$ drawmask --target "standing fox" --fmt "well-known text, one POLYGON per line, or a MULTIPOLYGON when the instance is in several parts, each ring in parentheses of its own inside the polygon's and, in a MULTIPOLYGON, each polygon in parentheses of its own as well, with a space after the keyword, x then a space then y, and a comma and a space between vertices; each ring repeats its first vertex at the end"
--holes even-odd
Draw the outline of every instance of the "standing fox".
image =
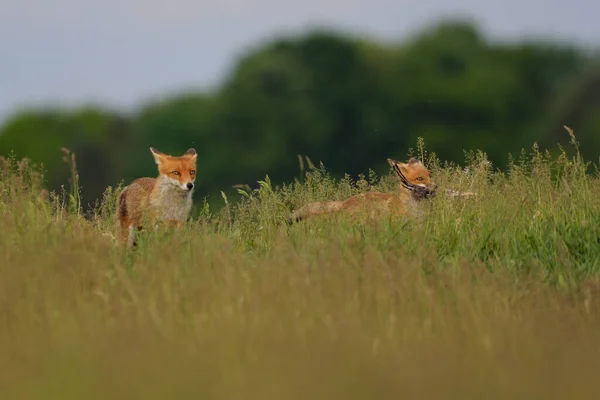
POLYGON ((192 196, 196 174, 196 163, 197 153, 192 147, 180 157, 171 156, 160 152, 150 146, 151 152, 158 167, 159 174, 158 178, 139 178, 123 189, 118 197, 117 214, 121 240, 131 247, 136 245, 135 238, 136 231, 142 229, 142 222, 147 222, 153 227, 159 222, 181 226, 188 218, 192 205, 192 196))
POLYGON ((358 211, 365 210, 372 214, 381 211, 396 214, 404 214, 413 210, 417 202, 422 199, 435 196, 437 186, 432 182, 430 171, 418 160, 412 157, 406 164, 387 158, 388 162, 400 179, 401 187, 400 193, 395 194, 376 192, 370 192, 353 196, 345 200, 309 203, 291 214, 288 220, 291 224, 316 215, 338 212, 354 213, 358 211))

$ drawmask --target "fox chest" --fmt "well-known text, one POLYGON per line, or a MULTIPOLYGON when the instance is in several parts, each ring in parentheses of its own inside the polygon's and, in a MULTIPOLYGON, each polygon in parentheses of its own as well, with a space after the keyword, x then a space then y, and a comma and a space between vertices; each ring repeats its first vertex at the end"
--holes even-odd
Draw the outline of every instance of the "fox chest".
POLYGON ((186 220, 192 208, 192 202, 191 193, 186 193, 185 195, 175 192, 171 193, 168 191, 162 191, 158 196, 151 198, 150 203, 156 218, 163 221, 175 220, 182 221, 186 220))

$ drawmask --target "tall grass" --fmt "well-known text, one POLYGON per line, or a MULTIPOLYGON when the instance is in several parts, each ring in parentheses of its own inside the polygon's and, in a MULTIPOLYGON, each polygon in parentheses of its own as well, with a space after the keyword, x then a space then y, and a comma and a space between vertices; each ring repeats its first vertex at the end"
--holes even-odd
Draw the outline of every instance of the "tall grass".
POLYGON ((108 188, 104 199, 84 217, 74 189, 57 194, 43 192, 41 177, 31 165, 11 159, 0 162, 0 399, 211 398, 218 399, 509 398, 598 398, 600 387, 596 376, 600 363, 600 208, 598 174, 577 155, 543 153, 536 147, 517 158, 506 172, 495 171, 482 152, 468 152, 465 166, 443 163, 419 145, 418 152, 430 167, 438 186, 478 192, 477 198, 453 199, 443 193, 424 204, 424 219, 351 219, 340 216, 323 217, 290 226, 282 223, 290 210, 310 201, 341 198, 369 190, 396 191, 394 176, 332 179, 323 168, 310 168, 304 180, 275 189, 267 177, 256 190, 243 190, 243 200, 213 213, 207 207, 181 231, 169 230, 143 233, 137 249, 129 253, 115 244, 113 216, 117 188, 108 188))

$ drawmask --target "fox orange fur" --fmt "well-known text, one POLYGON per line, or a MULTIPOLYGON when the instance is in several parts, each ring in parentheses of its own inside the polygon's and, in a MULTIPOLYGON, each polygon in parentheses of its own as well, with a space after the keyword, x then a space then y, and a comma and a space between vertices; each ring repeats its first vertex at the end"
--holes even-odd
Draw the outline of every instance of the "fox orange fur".
POLYGON ((317 215, 341 212, 348 214, 365 211, 371 215, 380 212, 387 212, 397 215, 402 215, 414 210, 416 203, 422 199, 434 196, 437 186, 432 181, 430 172, 419 160, 412 158, 405 164, 388 158, 387 161, 397 174, 401 182, 400 193, 394 193, 370 192, 353 196, 345 200, 318 202, 310 203, 293 212, 287 222, 297 222, 317 215))
POLYGON ((192 197, 196 175, 196 163, 197 153, 192 147, 179 157, 171 156, 149 147, 158 167, 159 176, 155 178, 138 178, 122 190, 118 198, 117 215, 121 241, 126 242, 128 247, 136 245, 135 239, 136 231, 141 230, 144 223, 148 223, 152 228, 160 222, 181 226, 187 219, 192 207, 192 197))

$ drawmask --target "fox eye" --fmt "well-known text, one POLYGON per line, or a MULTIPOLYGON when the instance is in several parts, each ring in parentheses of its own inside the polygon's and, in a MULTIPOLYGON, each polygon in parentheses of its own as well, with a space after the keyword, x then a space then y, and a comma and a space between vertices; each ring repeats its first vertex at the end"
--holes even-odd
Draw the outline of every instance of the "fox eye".
POLYGON ((192 176, 196 174, 196 171, 194 170, 190 170, 190 175, 192 175, 192 176))
POLYGON ((172 174, 177 176, 180 175, 179 171, 172 171, 172 174))
POLYGON ((417 181, 422 181, 425 179, 421 176, 419 176, 418 178, 417 176, 417 181))

